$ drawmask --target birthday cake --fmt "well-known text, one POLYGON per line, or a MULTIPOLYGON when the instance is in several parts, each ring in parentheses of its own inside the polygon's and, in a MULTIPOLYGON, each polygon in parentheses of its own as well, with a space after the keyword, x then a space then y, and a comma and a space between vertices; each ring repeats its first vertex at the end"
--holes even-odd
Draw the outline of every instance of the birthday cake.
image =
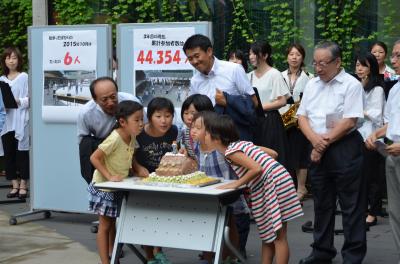
POLYGON ((165 176, 169 177, 172 176, 185 175, 193 173, 197 171, 197 165, 196 161, 182 154, 174 154, 170 152, 167 152, 162 158, 158 167, 155 172, 157 176, 165 176))
POLYGON ((143 179, 143 183, 148 183, 152 185, 184 186, 195 186, 199 187, 209 185, 220 182, 220 179, 209 177, 203 172, 197 170, 197 163, 192 159, 182 154, 166 153, 162 158, 158 167, 155 172, 151 173, 147 178, 143 179))

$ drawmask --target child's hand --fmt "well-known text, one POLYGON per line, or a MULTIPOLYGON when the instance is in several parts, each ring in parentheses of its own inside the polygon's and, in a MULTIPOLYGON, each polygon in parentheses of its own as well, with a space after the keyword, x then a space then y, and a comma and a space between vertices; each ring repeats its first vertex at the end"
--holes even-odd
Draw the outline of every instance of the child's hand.
POLYGON ((115 182, 119 182, 123 180, 123 178, 121 176, 117 175, 112 175, 109 179, 109 181, 115 182))
POLYGON ((141 177, 147 177, 149 176, 149 172, 146 168, 142 166, 138 166, 136 169, 136 176, 141 177))
POLYGON ((237 180, 236 180, 234 181, 233 181, 227 184, 220 186, 217 187, 217 189, 236 189, 241 186, 238 186, 237 180))
POLYGON ((187 156, 188 156, 188 152, 187 152, 186 148, 180 148, 179 151, 179 153, 184 155, 187 156))

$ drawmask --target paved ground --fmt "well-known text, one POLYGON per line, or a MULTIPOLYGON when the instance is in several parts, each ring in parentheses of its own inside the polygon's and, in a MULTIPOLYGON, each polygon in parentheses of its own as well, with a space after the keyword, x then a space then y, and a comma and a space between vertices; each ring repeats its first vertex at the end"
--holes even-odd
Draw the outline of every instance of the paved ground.
MULTIPOLYGON (((95 234, 90 232, 91 222, 97 218, 92 215, 52 212, 51 218, 43 220, 42 215, 32 216, 18 219, 19 223, 15 226, 9 226, 8 221, 10 215, 30 210, 28 202, 21 204, 0 204, 0 263, 33 264, 38 263, 42 264, 53 263, 61 264, 68 263, 100 263, 96 250, 95 234)), ((378 226, 373 226, 368 234, 368 252, 364 263, 368 264, 383 263, 397 263, 395 248, 387 218, 379 218, 378 226)), ((313 235, 301 232, 301 224, 308 220, 312 219, 312 200, 307 200, 304 206, 305 216, 289 223, 289 239, 291 254, 290 263, 298 263, 299 259, 309 254, 313 235)), ((166 254, 174 264, 180 264, 197 263, 197 256, 200 252, 174 249, 165 249, 166 254)), ((252 225, 248 245, 248 264, 260 264, 260 242, 254 225, 252 225)), ((140 263, 130 250, 125 248, 126 257, 121 260, 121 264, 130 263, 140 263)), ((334 237, 336 248, 340 251, 343 237, 339 235, 334 237)), ((0 199, 5 196, 7 189, 0 189, 0 199)), ((340 255, 335 258, 334 263, 342 263, 340 255)), ((337 221, 339 227, 341 219, 339 215, 337 221)))

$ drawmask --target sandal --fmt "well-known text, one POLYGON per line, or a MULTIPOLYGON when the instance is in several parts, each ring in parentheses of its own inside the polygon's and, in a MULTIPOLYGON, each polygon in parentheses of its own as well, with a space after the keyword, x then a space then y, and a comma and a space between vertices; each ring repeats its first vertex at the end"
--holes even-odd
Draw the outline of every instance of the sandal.
POLYGON ((26 199, 27 197, 28 189, 24 188, 21 188, 20 186, 18 198, 21 199, 26 199), (25 193, 21 193, 21 190, 25 191, 25 193))
POLYGON ((7 198, 14 198, 18 196, 19 194, 19 189, 17 188, 12 188, 12 190, 7 194, 7 198), (16 192, 13 191, 16 190, 16 192))

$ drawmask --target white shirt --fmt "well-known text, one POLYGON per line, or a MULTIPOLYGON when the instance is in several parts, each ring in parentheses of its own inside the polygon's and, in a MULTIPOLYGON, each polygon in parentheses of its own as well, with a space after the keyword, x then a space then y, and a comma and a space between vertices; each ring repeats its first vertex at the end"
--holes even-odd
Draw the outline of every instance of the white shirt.
POLYGON ((386 135, 387 138, 395 142, 400 142, 400 86, 400 82, 397 82, 391 89, 387 100, 386 107, 384 113, 384 122, 389 124, 388 125, 386 135))
MULTIPOLYGON (((248 77, 252 84, 252 86, 257 88, 260 97, 261 103, 269 103, 275 101, 278 97, 282 96, 286 96, 290 95, 289 86, 286 84, 281 72, 274 68, 270 68, 264 75, 259 78, 255 75, 254 71, 248 73, 248 77)), ((283 107, 278 110, 283 113, 287 110, 286 107, 283 107)))
POLYGON ((253 95, 254 91, 250 83, 242 66, 238 64, 232 62, 222 61, 214 57, 214 63, 210 72, 206 75, 200 72, 196 72, 196 73, 191 80, 190 95, 195 94, 202 94, 208 96, 215 106, 215 100, 216 88, 231 95, 242 95, 244 94, 253 95))
POLYGON ((318 77, 311 79, 306 85, 301 103, 296 115, 308 116, 309 123, 314 132, 318 134, 323 134, 328 132, 329 130, 326 123, 327 115, 336 113, 342 118, 363 118, 363 88, 360 82, 352 76, 346 73, 345 70, 341 70, 332 80, 327 83, 323 81, 318 77))
POLYGON ((6 118, 5 123, 2 129, 0 134, 1 136, 11 131, 15 131, 15 137, 18 141, 18 150, 23 151, 29 150, 29 101, 28 74, 22 71, 14 80, 10 80, 5 76, 1 76, 0 80, 5 82, 9 84, 12 92, 15 98, 19 99, 20 103, 16 109, 6 109, 6 118))
POLYGON ((385 105, 385 94, 383 88, 378 85, 371 90, 367 93, 365 93, 364 104, 364 111, 367 116, 364 116, 364 121, 362 125, 358 130, 365 141, 370 134, 374 131, 383 126, 383 113, 385 105))
MULTIPOLYGON (((304 89, 306 85, 311 78, 313 78, 313 75, 309 73, 308 74, 304 71, 302 70, 296 81, 293 89, 292 94, 293 99, 295 102, 300 101, 300 94, 304 92, 304 89)), ((288 74, 288 70, 286 70, 282 72, 282 74, 288 86, 290 87, 290 82, 291 84, 290 78, 288 74)))
MULTIPOLYGON (((113 128, 116 122, 115 117, 104 112, 98 104, 97 104, 93 99, 89 101, 80 109, 77 121, 77 126, 78 142, 80 142, 83 136, 93 136, 101 139, 105 138, 109 135, 113 128)), ((134 101, 141 103, 134 95, 122 92, 118 92, 118 102, 129 100, 134 101)))

